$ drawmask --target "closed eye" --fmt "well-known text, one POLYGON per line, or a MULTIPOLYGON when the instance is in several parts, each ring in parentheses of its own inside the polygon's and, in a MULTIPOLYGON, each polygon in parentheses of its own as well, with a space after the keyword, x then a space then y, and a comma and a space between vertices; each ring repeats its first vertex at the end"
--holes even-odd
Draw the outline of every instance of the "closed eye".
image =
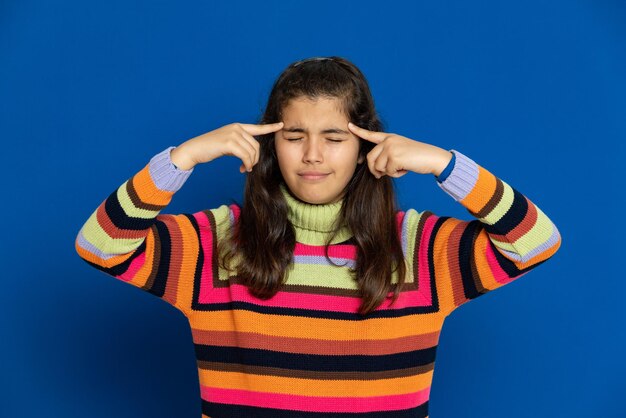
MULTIPOLYGON (((284 138, 287 140, 291 142, 292 141, 296 141, 301 139, 303 138, 284 138)), ((329 141, 332 142, 337 142, 335 143, 341 142, 345 142, 342 140, 337 140, 328 138, 329 141)))

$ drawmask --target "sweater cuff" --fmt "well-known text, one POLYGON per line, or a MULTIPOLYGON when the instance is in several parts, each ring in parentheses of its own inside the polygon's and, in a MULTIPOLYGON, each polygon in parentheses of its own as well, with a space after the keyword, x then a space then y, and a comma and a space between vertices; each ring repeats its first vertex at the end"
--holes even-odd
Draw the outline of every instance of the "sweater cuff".
POLYGON ((446 180, 453 168, 455 164, 456 157, 454 152, 449 151, 452 152, 452 157, 451 159, 445 168, 440 174, 439 176, 435 176, 436 180, 440 183, 446 180))
POLYGON ((152 157, 149 163, 149 171, 154 184, 160 189, 165 191, 174 192, 178 191, 186 181, 193 171, 195 166, 188 170, 181 170, 174 165, 171 159, 171 152, 176 146, 170 146, 152 157))
POLYGON ((478 178, 478 173, 479 169, 478 164, 471 159, 460 152, 455 150, 449 150, 455 154, 455 164, 451 171, 445 180, 436 184, 456 201, 461 201, 471 192, 475 185, 478 178))

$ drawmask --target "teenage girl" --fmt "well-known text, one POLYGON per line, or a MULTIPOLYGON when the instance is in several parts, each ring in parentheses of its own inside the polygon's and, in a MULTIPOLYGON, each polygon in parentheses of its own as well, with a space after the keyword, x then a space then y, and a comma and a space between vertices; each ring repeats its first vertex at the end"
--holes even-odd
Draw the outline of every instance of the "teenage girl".
MULTIPOLYGON (((460 305, 515 280, 551 257, 561 245, 560 233, 550 219, 524 195, 462 153, 383 131, 367 81, 359 69, 346 59, 337 56, 306 59, 289 65, 274 83, 260 124, 232 123, 163 150, 101 203, 79 231, 75 245, 79 256, 95 268, 150 293, 177 307, 188 319, 192 332, 199 377, 202 417, 344 417, 427 417, 435 354, 444 319, 460 305), (240 172, 247 172, 243 202, 178 215, 161 213, 197 166, 228 155, 241 159, 240 172), (412 209, 403 212, 397 208, 392 179, 411 173, 434 175, 434 182, 474 217, 471 222, 412 209)), ((211 187, 221 187, 218 178, 211 187)))

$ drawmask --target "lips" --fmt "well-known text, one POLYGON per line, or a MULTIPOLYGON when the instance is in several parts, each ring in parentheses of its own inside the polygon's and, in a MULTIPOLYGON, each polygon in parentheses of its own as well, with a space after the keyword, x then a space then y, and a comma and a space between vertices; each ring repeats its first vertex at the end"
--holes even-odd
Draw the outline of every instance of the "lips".
POLYGON ((322 179, 326 177, 329 173, 327 173, 308 171, 310 172, 305 172, 299 173, 300 176, 305 179, 314 180, 322 179))
POLYGON ((305 172, 300 172, 299 175, 308 176, 320 176, 330 174, 328 173, 321 172, 315 171, 303 171, 305 172))

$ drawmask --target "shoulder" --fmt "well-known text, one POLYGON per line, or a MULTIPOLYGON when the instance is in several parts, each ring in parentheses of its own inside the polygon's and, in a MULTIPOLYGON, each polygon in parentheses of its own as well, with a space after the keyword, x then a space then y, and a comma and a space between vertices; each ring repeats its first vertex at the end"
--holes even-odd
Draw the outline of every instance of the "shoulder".
POLYGON ((418 211, 412 208, 405 211, 397 211, 396 216, 397 223, 400 235, 403 240, 414 240, 426 229, 431 229, 435 225, 431 225, 440 218, 432 212, 427 210, 422 211, 418 211))
POLYGON ((410 208, 405 211, 399 210, 396 213, 396 220, 399 226, 404 229, 410 225, 416 224, 422 217, 427 211, 420 212, 412 208, 410 208))
POLYGON ((233 203, 229 205, 224 204, 214 209, 210 209, 214 217, 215 217, 216 223, 220 224, 227 223, 233 224, 239 217, 241 209, 238 205, 233 203))
POLYGON ((200 229, 210 230, 211 232, 220 236, 224 234, 230 230, 239 217, 240 207, 236 204, 223 204, 220 206, 215 208, 205 209, 195 214, 194 215, 198 223, 200 229))

